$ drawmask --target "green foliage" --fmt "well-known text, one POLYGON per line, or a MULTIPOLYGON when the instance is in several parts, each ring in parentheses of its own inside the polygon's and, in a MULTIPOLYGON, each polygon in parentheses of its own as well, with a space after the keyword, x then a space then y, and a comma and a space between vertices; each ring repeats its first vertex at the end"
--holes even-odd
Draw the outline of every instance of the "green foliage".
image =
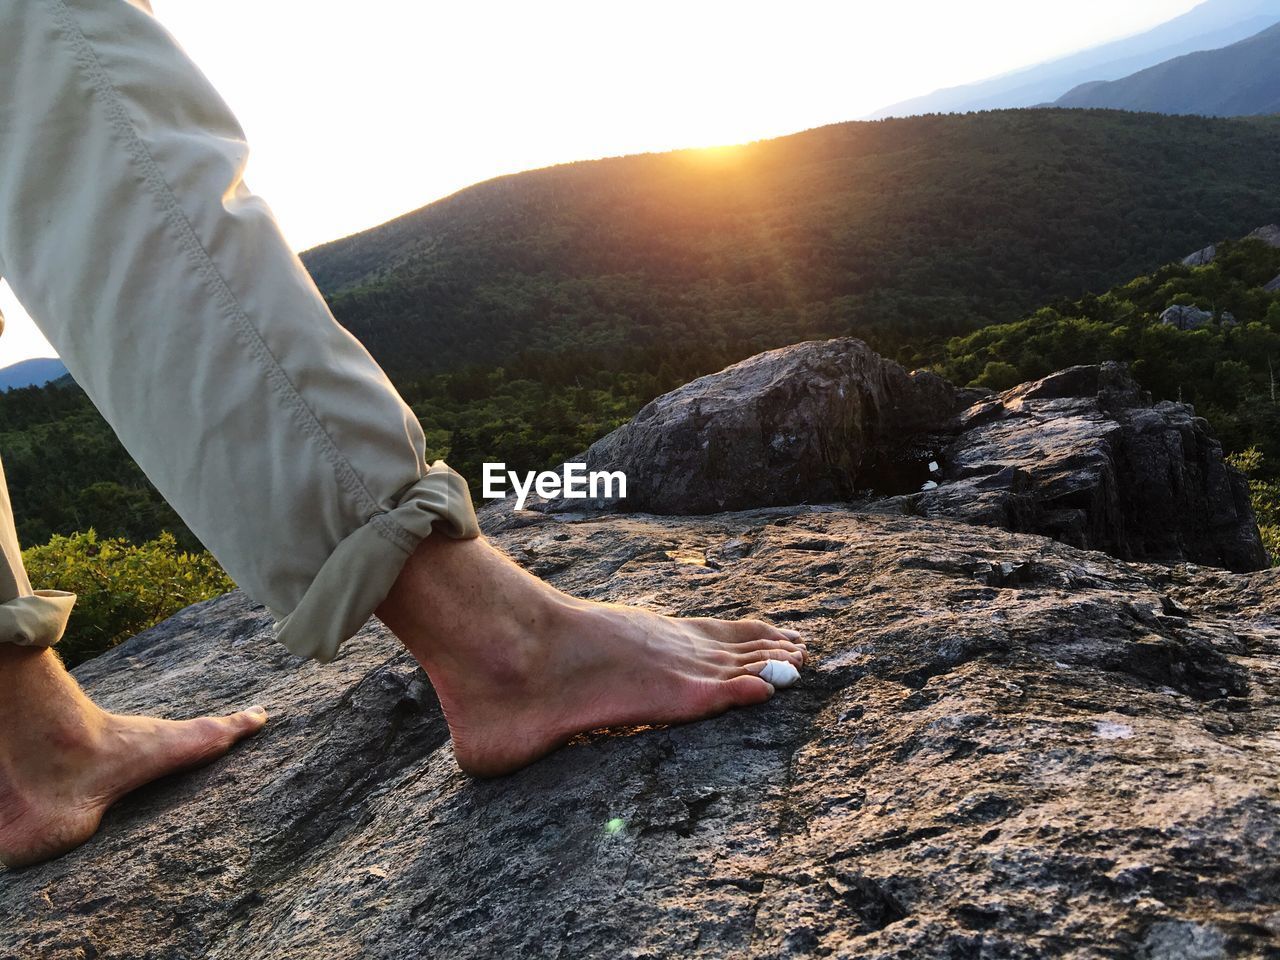
POLYGON ((110 648, 190 604, 214 597, 235 588, 210 554, 182 552, 172 534, 165 532, 154 540, 138 545, 119 538, 101 539, 93 529, 68 537, 55 535, 47 545, 28 548, 22 557, 32 584, 39 588, 68 590, 78 595, 66 634, 57 647, 66 662, 73 666, 110 648))
POLYGON ((1261 223, 1280 221, 1280 118, 1214 119, 1105 111, 1016 110, 838 124, 732 149, 651 154, 566 165, 490 180, 372 230, 311 250, 303 256, 338 317, 394 377, 504 366, 532 347, 597 360, 614 372, 633 372, 625 356, 701 350, 732 363, 757 351, 813 338, 852 334, 911 365, 939 341, 996 322, 1009 322, 1045 303, 1109 287, 1222 237, 1239 236, 1261 223))
MULTIPOLYGON (((483 183, 377 229, 310 251, 304 258, 339 319, 371 349, 422 421, 431 457, 445 457, 479 489, 480 462, 499 459, 522 471, 549 467, 572 457, 664 391, 760 351, 808 339, 854 334, 910 368, 931 365, 953 380, 1001 389, 1076 363, 1124 359, 1157 398, 1194 402, 1229 450, 1258 449, 1254 480, 1259 516, 1274 517, 1274 485, 1280 481, 1280 297, 1261 288, 1280 272, 1280 253, 1256 242, 1220 244, 1218 260, 1203 268, 1156 264, 1280 217, 1280 118, 1214 119, 1100 111, 1028 110, 841 124, 726 151, 683 151, 566 165, 483 183), (1159 312, 1175 302, 1233 315, 1239 323, 1183 332, 1158 324, 1159 312)), ((0 443, 21 539, 69 552, 91 526, 118 553, 120 537, 160 556, 201 547, 132 461, 82 391, 72 384, 0 393, 0 443)), ((227 584, 203 553, 185 562, 216 591, 227 584)), ((142 625, 159 599, 151 594, 129 617, 142 625)), ((62 580, 51 551, 42 578, 51 586, 62 580)), ((93 644, 142 628, 99 629, 93 644)))
POLYGON ((1069 365, 1115 360, 1129 362, 1137 380, 1157 398, 1189 402, 1210 421, 1227 450, 1257 449, 1261 455, 1260 476, 1265 479, 1280 477, 1280 297, 1262 287, 1280 273, 1280 251, 1257 239, 1221 243, 1215 261, 1199 268, 1172 263, 1102 294, 1056 304, 1013 323, 993 325, 948 342, 937 371, 957 382, 997 388, 1040 377, 1069 365), (1174 303, 1196 305, 1214 314, 1214 321, 1201 329, 1181 331, 1159 322, 1160 312, 1174 303))
POLYGON ((1263 542, 1271 557, 1273 566, 1280 566, 1280 481, 1269 481, 1258 478, 1265 458, 1255 446, 1228 457, 1229 462, 1246 474, 1249 479, 1252 505, 1258 520, 1263 542))
POLYGON ((20 539, 29 544, 45 543, 53 536, 95 527, 103 537, 124 537, 138 543, 156 537, 163 529, 172 532, 184 549, 197 550, 201 546, 136 465, 81 389, 73 384, 68 386, 51 385, 0 392, 0 449, 20 539))
POLYGON ((978 386, 998 391, 1006 390, 1022 382, 1018 369, 1011 364, 1001 361, 991 361, 986 364, 982 372, 974 382, 978 386))

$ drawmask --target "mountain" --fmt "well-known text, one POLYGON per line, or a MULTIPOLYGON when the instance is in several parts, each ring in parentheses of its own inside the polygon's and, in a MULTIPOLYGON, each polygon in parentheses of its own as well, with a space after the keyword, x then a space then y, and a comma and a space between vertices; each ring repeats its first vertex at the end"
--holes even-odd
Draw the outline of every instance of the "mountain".
MULTIPOLYGON (((1001 389, 1074 364, 1129 360, 1157 399, 1193 402, 1233 453, 1256 447, 1265 459, 1259 477, 1280 480, 1280 406, 1269 400, 1272 371, 1280 371, 1280 251, 1262 237, 1215 246, 1221 255, 1198 267, 1175 262, 1212 240, 1241 236, 1261 222, 1280 222, 1280 121, 1269 118, 1213 119, 1104 111, 1036 110, 847 124, 728 152, 690 152, 579 164, 494 180, 367 232, 304 254, 342 321, 369 344, 423 424, 430 458, 445 457, 480 489, 481 463, 501 460, 527 470, 570 460, 665 391, 766 349, 815 338, 856 335, 910 368, 933 365, 955 383, 1001 389), (1213 311, 1212 327, 1181 332, 1158 321, 1171 303, 1213 311)), ((0 435, 20 536, 31 545, 93 525, 101 535, 147 540, 168 529, 190 550, 198 544, 147 482, 79 388, 0 395, 0 435)))
POLYGON ((22 361, 0 369, 0 391, 29 386, 39 386, 67 375, 67 370, 60 360, 53 358, 37 358, 22 361))
POLYGON ((1117 79, 1187 53, 1220 48, 1253 35, 1280 20, 1280 0, 1208 0, 1184 14, 1147 31, 1023 69, 967 85, 947 88, 886 107, 872 115, 872 119, 940 112, 963 112, 1039 105, 1053 101, 1083 83, 1117 79))
POLYGON ((1242 116, 1280 113, 1280 22, 1254 36, 1221 49, 1188 54, 1146 69, 1119 80, 1090 82, 1075 88, 1055 102, 1054 106, 1103 108, 1212 116, 1242 116))
POLYGON ((1029 110, 844 123, 736 148, 633 156, 559 166, 490 180, 361 234, 310 250, 302 256, 339 318, 398 379, 476 366, 509 365, 523 355, 571 355, 561 376, 597 369, 657 369, 664 362, 687 378, 768 348, 820 336, 856 335, 910 365, 925 344, 1019 315, 1055 298, 1102 290, 1219 236, 1239 236, 1261 220, 1280 220, 1280 119, 1220 120, 1113 112, 1029 110))

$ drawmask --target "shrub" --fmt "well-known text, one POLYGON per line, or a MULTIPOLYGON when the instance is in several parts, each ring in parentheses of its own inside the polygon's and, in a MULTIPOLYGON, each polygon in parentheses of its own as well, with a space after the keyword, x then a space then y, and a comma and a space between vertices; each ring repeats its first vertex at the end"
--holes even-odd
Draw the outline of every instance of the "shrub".
POLYGON ((1242 471, 1249 477, 1252 505, 1257 518, 1263 543, 1271 557, 1273 566, 1280 566, 1280 482, 1270 482, 1255 478, 1254 474, 1263 466, 1263 456, 1255 446, 1228 457, 1228 462, 1242 471))
POLYGON ((986 364, 982 373, 971 385, 988 388, 997 391, 1004 391, 1023 382, 1023 378, 1017 368, 1010 363, 999 361, 991 361, 986 364))
POLYGON ((47 544, 27 549, 22 555, 30 578, 35 587, 68 590, 78 595, 66 634, 57 649, 70 667, 92 658, 193 603, 223 594, 236 587, 208 552, 189 553, 180 550, 173 535, 168 532, 139 545, 122 538, 102 538, 92 529, 67 536, 54 536, 47 544))

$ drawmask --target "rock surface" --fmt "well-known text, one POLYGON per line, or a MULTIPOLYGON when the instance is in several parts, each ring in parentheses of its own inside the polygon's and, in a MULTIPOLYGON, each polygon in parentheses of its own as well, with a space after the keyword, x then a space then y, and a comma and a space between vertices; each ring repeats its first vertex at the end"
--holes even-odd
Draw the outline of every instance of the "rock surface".
POLYGON ((453 765, 443 719, 426 678, 380 627, 371 624, 328 666, 301 663, 267 640, 269 617, 237 594, 196 606, 76 671, 89 692, 110 709, 186 716, 264 701, 275 713, 266 731, 207 769, 145 788, 116 807, 95 840, 57 862, 0 875, 0 956, 28 958, 300 958, 725 957, 993 958, 1277 956, 1280 902, 1280 575, 1132 565, 1036 537, 942 521, 823 508, 779 508, 705 518, 490 516, 496 540, 531 569, 578 595, 641 602, 671 613, 769 617, 806 631, 815 660, 799 684, 766 704, 686 727, 591 734, 525 771, 492 782, 469 781, 453 765))
POLYGON ((626 500, 533 502, 534 509, 569 512, 627 509, 662 514, 695 514, 782 504, 887 497, 871 509, 954 519, 1049 536, 1077 546, 1106 550, 1123 559, 1194 562, 1243 571, 1269 565, 1243 476, 1225 463, 1222 447, 1189 405, 1152 402, 1119 364, 1079 366, 979 401, 953 418, 951 414, 972 395, 929 373, 908 374, 854 339, 806 343, 762 354, 657 398, 627 424, 595 443, 583 457, 589 470, 622 470, 629 480, 626 500), (941 462, 941 472, 929 471, 930 461, 941 462))
POLYGON ((1258 228, 1250 232, 1247 237, 1261 240, 1265 243, 1272 247, 1280 248, 1280 224, 1269 224, 1258 228))
POLYGON ((1181 262, 1185 265, 1190 266, 1202 266, 1211 262, 1215 259, 1217 251, 1217 244, 1211 244, 1184 257, 1181 262))
POLYGON ((1046 535, 1078 546, 1105 550, 1121 558, 1176 562, 1185 560, 1242 571, 1261 569, 1270 562, 1259 535, 1245 477, 1225 463, 1222 448, 1190 406, 1169 402, 1153 403, 1118 363, 1074 367, 975 404, 959 417, 957 437, 943 453, 941 486, 891 508, 1046 535))
MULTIPOLYGON (((1280 224, 1269 224, 1257 228, 1246 235, 1246 239, 1252 238, 1260 240, 1273 247, 1280 247, 1280 224)), ((1210 263, 1217 257, 1217 244, 1211 244, 1183 258, 1182 263, 1189 266, 1200 266, 1210 263)))
POLYGON ((1188 330, 1197 329, 1212 324, 1213 320, 1213 314, 1194 306, 1184 305, 1173 305, 1166 308, 1159 316, 1159 322, 1165 325, 1172 326, 1179 330, 1188 330))
POLYGON ((75 671, 89 693, 107 709, 185 717, 263 702, 274 714, 266 730, 205 770, 148 786, 115 807, 92 842, 49 865, 0 873, 0 958, 315 958, 797 958, 1280 957, 1280 569, 1239 575, 1180 561, 1246 568, 1261 561, 1242 482, 1189 407, 1152 403, 1116 364, 1073 368, 955 411, 966 398, 946 382, 885 364, 854 340, 768 353, 654 402, 608 449, 620 457, 656 456, 690 498, 704 480, 717 492, 700 506, 856 491, 862 482, 910 482, 912 471, 939 478, 937 489, 837 506, 775 506, 701 517, 482 511, 486 531, 523 565, 574 594, 688 615, 761 616, 804 630, 814 659, 798 683, 766 704, 689 726, 593 732, 522 772, 490 782, 468 780, 453 763, 446 726, 427 677, 379 624, 367 625, 330 666, 301 662, 270 640, 270 617, 237 593, 193 607, 75 671))
MULTIPOLYGON (((670 514, 699 514, 759 506, 852 499, 860 488, 919 487, 920 459, 900 457, 901 439, 938 429, 976 396, 928 372, 907 373, 902 367, 880 357, 860 340, 846 338, 807 342, 763 353, 679 388, 649 403, 627 424, 593 444, 581 459, 589 470, 623 471, 629 480, 627 500, 596 502, 589 507, 670 514)), ((551 502, 550 509, 580 510, 584 503, 565 499, 551 502)))

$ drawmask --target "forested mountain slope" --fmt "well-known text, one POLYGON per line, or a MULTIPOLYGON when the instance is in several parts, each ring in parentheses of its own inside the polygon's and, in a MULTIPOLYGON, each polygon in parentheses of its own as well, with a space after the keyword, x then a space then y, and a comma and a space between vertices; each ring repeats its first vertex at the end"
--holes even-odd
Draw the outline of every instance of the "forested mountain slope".
MULTIPOLYGON (((1030 112, 850 125, 819 131, 803 152, 792 137, 749 149, 743 166, 694 167, 692 154, 578 165, 498 180, 307 256, 340 311, 387 365, 426 429, 429 455, 445 457, 478 485, 480 463, 502 459, 524 470, 550 466, 581 451, 661 393, 770 346, 853 332, 910 366, 934 366, 956 382, 1002 387, 1078 363, 1125 359, 1158 398, 1193 401, 1231 451, 1260 450, 1259 482, 1280 478, 1280 408, 1271 393, 1280 360, 1280 250, 1255 242, 1221 245, 1219 258, 1201 268, 1173 261, 1204 245, 1277 219, 1278 123, 1067 111, 1030 112), (1158 321, 1168 305, 1202 307, 1211 319, 1199 329, 1181 330, 1158 321), (633 168, 668 172, 626 188, 616 171, 633 168), (776 153, 810 157, 785 176, 776 153), (860 137, 866 154, 850 161, 847 141, 860 137), (744 183, 763 212, 748 216, 744 183), (1009 320, 970 334, 984 317, 1009 320), (832 295, 835 282, 859 287, 832 295)), ((78 388, 45 387, 0 394, 0 439, 20 532, 27 545, 94 525, 102 535, 144 540, 168 528, 188 547, 195 541, 145 480, 78 388)))
POLYGON ((1114 81, 1088 83, 1074 89, 1056 101, 1056 106, 1107 108, 1177 114, 1196 114, 1208 116, 1242 116, 1280 113, 1280 22, 1259 34, 1221 49, 1188 54, 1114 81))
POLYGON ((709 370, 760 350, 815 336, 853 334, 910 363, 919 344, 1020 315, 1051 299, 1102 290, 1201 245, 1207 237, 1239 236, 1259 222, 1280 219, 1280 118, 1225 120, 1083 111, 1034 110, 841 124, 738 148, 636 156, 554 167, 488 181, 369 231, 314 249, 303 256, 340 318, 393 374, 402 376, 505 363, 527 350, 591 352, 601 364, 654 369, 665 356, 709 370))

